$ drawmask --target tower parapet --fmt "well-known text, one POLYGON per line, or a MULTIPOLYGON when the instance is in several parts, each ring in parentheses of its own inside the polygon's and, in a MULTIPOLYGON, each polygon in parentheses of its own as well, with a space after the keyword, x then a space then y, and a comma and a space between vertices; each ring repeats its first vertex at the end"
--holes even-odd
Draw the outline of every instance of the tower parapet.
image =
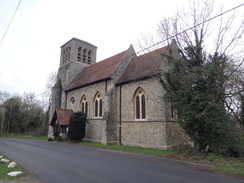
POLYGON ((78 62, 90 65, 96 63, 96 53, 97 47, 85 41, 77 39, 78 38, 72 38, 72 39, 63 45, 62 44, 61 48, 60 67, 70 62, 78 62))

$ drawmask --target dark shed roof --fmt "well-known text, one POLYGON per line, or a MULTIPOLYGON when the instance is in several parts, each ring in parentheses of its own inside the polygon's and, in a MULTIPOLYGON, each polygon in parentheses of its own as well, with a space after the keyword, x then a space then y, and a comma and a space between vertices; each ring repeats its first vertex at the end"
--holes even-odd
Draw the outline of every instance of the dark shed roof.
POLYGON ((54 125, 56 121, 57 120, 58 120, 58 124, 61 125, 69 125, 69 119, 70 117, 73 113, 73 111, 69 109, 56 109, 56 110, 52 118, 51 123, 50 125, 53 126, 54 126, 54 125))

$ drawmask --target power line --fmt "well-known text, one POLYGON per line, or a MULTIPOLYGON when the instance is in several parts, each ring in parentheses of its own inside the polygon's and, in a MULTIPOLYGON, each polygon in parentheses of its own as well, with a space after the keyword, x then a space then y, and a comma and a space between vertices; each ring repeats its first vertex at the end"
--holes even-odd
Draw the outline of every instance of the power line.
POLYGON ((219 17, 225 14, 238 8, 244 5, 244 3, 242 4, 241 4, 224 12, 213 17, 202 22, 198 24, 196 24, 196 25, 184 30, 183 31, 176 34, 166 39, 156 43, 146 48, 141 50, 142 51, 136 52, 139 53, 143 52, 151 48, 156 46, 157 45, 162 43, 168 40, 169 39, 174 38, 174 37, 186 32, 203 24, 213 20, 214 19, 219 17))
MULTIPOLYGON (((1 45, 5 37, 12 22, 18 9, 20 5, 22 0, 20 0, 18 4, 12 17, 5 32, 1 40, 0 45, 1 45)), ((17 77, 12 74, 10 74, 22 82, 25 83, 23 80, 21 80, 17 77)), ((40 95, 44 94, 42 93, 40 94, 38 95, 40 95)), ((28 85, 30 86, 29 83, 28 85)))
MULTIPOLYGON (((110 67, 112 65, 116 64, 121 61, 125 60, 132 56, 134 56, 141 53, 142 52, 144 52, 164 42, 177 36, 186 32, 203 24, 213 20, 214 19, 215 19, 238 8, 239 8, 244 5, 244 3, 243 3, 224 12, 215 16, 204 21, 191 27, 180 32, 167 38, 152 45, 139 51, 135 53, 130 55, 130 56, 123 58, 123 59, 106 66, 94 71, 95 72, 92 72, 84 76, 85 77, 86 77, 99 71, 106 68, 110 67)), ((77 81, 77 79, 74 79, 74 81, 77 81)))
MULTIPOLYGON (((158 42, 152 45, 137 52, 127 57, 123 58, 123 59, 106 66, 92 72, 84 76, 85 77, 86 77, 102 70, 111 66, 112 65, 116 64, 121 61, 125 60, 132 56, 139 54, 148 50, 168 40, 169 39, 171 39, 192 29, 210 21, 217 18, 221 16, 238 8, 239 8, 244 5, 244 3, 243 3, 224 12, 215 16, 200 23, 196 25, 182 31, 174 35, 169 37, 169 38, 158 42)), ((18 5, 11 20, 5 33, 1 41, 0 46, 5 36, 12 21, 16 13, 21 2, 21 0, 20 0, 18 5)), ((44 94, 46 92, 43 92, 36 95, 34 96, 36 97, 44 94)), ((75 81, 78 79, 73 80, 75 81)))
POLYGON ((7 33, 10 26, 14 17, 15 17, 15 15, 20 5, 22 0, 20 0, 18 4, 12 17, 5 32, 1 40, 0 45, 1 45, 5 37, 6 33, 7 33))

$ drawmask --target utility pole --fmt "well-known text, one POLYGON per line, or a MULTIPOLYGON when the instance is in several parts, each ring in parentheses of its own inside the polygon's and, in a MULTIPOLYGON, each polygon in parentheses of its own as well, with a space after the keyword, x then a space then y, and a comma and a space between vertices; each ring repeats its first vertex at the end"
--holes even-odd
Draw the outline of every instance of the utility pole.
POLYGON ((11 98, 10 101, 10 110, 8 123, 7 134, 8 135, 9 134, 10 124, 12 112, 12 99, 14 98, 11 98))
POLYGON ((3 132, 3 127, 4 123, 5 115, 6 108, 4 104, 3 113, 3 115, 1 129, 1 136, 3 132))

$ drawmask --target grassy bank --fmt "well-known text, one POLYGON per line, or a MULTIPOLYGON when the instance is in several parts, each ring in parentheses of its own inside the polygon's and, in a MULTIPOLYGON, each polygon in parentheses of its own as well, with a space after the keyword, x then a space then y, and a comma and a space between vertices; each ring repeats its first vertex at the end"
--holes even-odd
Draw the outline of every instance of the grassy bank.
MULTIPOLYGON (((20 166, 17 166, 13 168, 8 168, 9 163, 0 163, 0 180, 9 180, 18 179, 18 178, 23 176, 26 175, 23 170, 20 166), (21 171, 24 173, 22 174, 15 177, 11 177, 7 175, 9 173, 13 171, 21 171)), ((5 159, 9 159, 10 160, 9 158, 3 155, 4 160, 5 159)), ((2 155, 1 153, 0 155, 2 155)))
POLYGON ((235 158, 220 158, 219 161, 215 162, 216 166, 217 165, 215 168, 212 169, 215 170, 220 171, 230 175, 238 176, 244 178, 244 160, 239 159, 235 158))
POLYGON ((177 154, 178 153, 177 151, 169 150, 163 150, 148 148, 135 147, 131 146, 121 145, 104 145, 99 143, 87 142, 81 142, 83 143, 78 143, 79 145, 93 147, 107 149, 123 151, 127 152, 131 152, 147 154, 161 156, 168 156, 173 154, 177 154))
POLYGON ((233 176, 241 177, 244 178, 244 159, 225 157, 218 155, 214 154, 204 155, 199 154, 188 156, 190 155, 183 155, 178 152, 180 151, 164 150, 152 149, 148 148, 144 148, 120 145, 103 145, 99 143, 86 142, 79 143, 79 145, 94 147, 99 148, 109 149, 123 151, 139 153, 148 154, 152 155, 163 156, 174 159, 191 162, 194 162, 202 164, 209 164, 214 166, 211 170, 223 172, 224 173, 233 176))
POLYGON ((244 178, 244 159, 231 157, 225 157, 220 155, 216 155, 216 154, 211 153, 207 155, 207 156, 203 154, 196 154, 191 156, 178 154, 179 155, 173 155, 169 157, 175 159, 176 159, 184 161, 195 162, 201 164, 208 164, 213 166, 210 170, 222 172, 222 173, 233 176, 244 178))
POLYGON ((48 140, 48 137, 46 136, 38 136, 24 135, 15 134, 12 134, 8 135, 4 135, 0 136, 1 137, 15 138, 26 139, 33 139, 44 140, 48 140))

